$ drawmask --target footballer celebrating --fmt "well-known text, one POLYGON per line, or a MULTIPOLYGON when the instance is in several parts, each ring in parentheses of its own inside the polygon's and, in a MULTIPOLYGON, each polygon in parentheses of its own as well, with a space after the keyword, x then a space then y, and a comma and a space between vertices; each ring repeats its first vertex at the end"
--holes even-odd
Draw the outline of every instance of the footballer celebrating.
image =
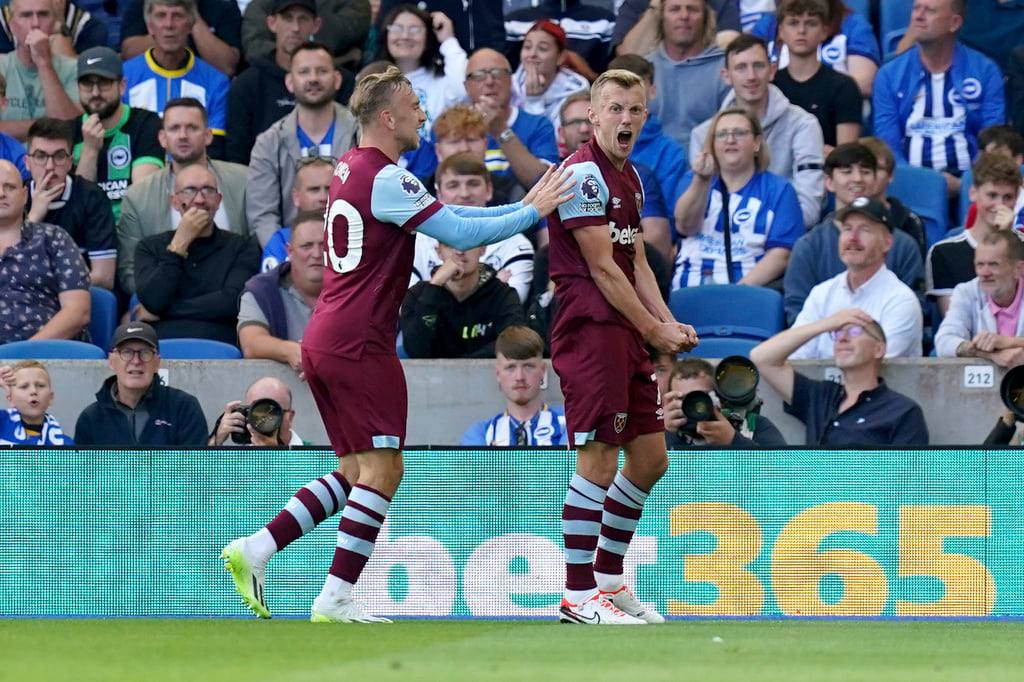
POLYGON ((428 193, 417 178, 397 165, 400 155, 419 146, 419 130, 427 118, 407 78, 394 66, 385 72, 364 77, 356 86, 349 105, 360 126, 360 144, 340 158, 332 180, 325 222, 324 286, 302 340, 302 367, 340 465, 337 471, 304 486, 266 527, 227 546, 221 554, 245 603, 262 617, 270 617, 264 594, 265 568, 270 556, 338 511, 342 511, 333 560, 322 590, 310 609, 312 622, 390 622, 385 618, 368 614, 352 596, 352 589, 370 557, 402 475, 407 411, 406 379, 396 352, 397 317, 413 268, 416 230, 461 250, 503 240, 528 228, 570 198, 568 175, 551 168, 520 203, 488 208, 444 206, 428 193))
POLYGON ((645 198, 640 180, 628 158, 647 117, 645 88, 641 78, 625 70, 610 70, 599 76, 592 86, 588 116, 594 131, 593 138, 564 162, 575 181, 576 193, 549 218, 550 271, 559 305, 552 333, 552 359, 564 393, 567 428, 576 451, 576 466, 562 512, 567 582, 560 610, 561 622, 588 624, 640 624, 664 622, 662 615, 643 606, 624 583, 623 560, 650 490, 668 468, 659 391, 645 344, 672 354, 695 348, 698 339, 692 327, 676 322, 661 296, 645 255, 639 216, 645 198), (618 471, 619 449, 625 452, 625 465, 618 471))

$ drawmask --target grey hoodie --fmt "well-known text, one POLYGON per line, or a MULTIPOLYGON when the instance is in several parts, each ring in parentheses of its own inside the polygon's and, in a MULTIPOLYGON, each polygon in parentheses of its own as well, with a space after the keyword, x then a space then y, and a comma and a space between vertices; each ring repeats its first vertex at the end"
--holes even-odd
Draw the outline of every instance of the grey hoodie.
MULTIPOLYGON (((761 120, 766 141, 770 149, 770 161, 769 171, 790 181, 797 193, 806 228, 819 223, 825 194, 824 181, 823 136, 820 125, 815 117, 801 108, 791 103, 775 85, 768 84, 768 107, 765 117, 761 120)), ((710 126, 710 120, 706 120, 694 129, 690 137, 689 156, 691 167, 702 148, 710 126)), ((735 106, 735 93, 731 91, 720 108, 735 106)))
MULTIPOLYGON (((661 122, 662 132, 677 142, 683 150, 687 150, 692 129, 713 115, 732 89, 721 80, 720 71, 724 65, 724 51, 714 44, 699 55, 677 62, 670 58, 665 51, 662 43, 657 48, 645 58, 654 65, 654 83, 657 90, 655 98, 649 105, 650 110, 661 122)), ((675 187, 664 187, 666 199, 675 199, 675 187)))

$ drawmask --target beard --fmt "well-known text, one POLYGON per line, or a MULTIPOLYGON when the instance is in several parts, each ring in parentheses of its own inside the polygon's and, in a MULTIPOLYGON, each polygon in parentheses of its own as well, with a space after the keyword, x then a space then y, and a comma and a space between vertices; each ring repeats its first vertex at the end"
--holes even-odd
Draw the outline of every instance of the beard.
POLYGON ((92 102, 90 101, 83 103, 83 108, 87 114, 96 114, 102 120, 104 120, 113 114, 121 104, 121 100, 118 99, 110 102, 104 102, 98 107, 91 106, 92 102))
POLYGON ((396 139, 399 142, 400 152, 402 154, 413 151, 419 148, 420 144, 420 138, 418 134, 414 134, 413 136, 407 137, 403 135, 398 135, 396 139))
POLYGON ((336 92, 329 88, 325 88, 319 95, 312 97, 308 96, 300 90, 295 92, 294 96, 297 103, 310 108, 318 108, 327 106, 333 102, 336 92))
POLYGON ((201 146, 197 146, 186 156, 180 156, 174 151, 169 152, 171 159, 180 166, 186 166, 198 162, 205 154, 206 150, 201 146))

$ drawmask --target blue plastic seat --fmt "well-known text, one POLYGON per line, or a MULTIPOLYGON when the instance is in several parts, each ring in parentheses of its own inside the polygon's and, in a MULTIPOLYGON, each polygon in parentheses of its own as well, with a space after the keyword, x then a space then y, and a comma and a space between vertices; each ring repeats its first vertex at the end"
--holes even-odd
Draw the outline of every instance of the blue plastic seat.
POLYGON ((13 360, 30 359, 107 359, 107 354, 105 350, 93 344, 75 340, 59 339, 43 339, 41 340, 27 340, 11 342, 0 346, 0 358, 13 360))
POLYGON ((925 224, 926 238, 929 247, 938 241, 944 238, 949 228, 949 206, 946 193, 946 180, 940 172, 928 168, 899 164, 894 173, 894 179, 888 190, 888 194, 898 199, 921 217, 925 224))
POLYGON ((242 353, 237 347, 220 341, 198 338, 173 338, 160 340, 160 356, 164 359, 242 359, 242 353))
POLYGON ((895 49, 906 30, 910 22, 914 0, 885 0, 879 3, 879 33, 883 59, 888 60, 894 56, 895 49))
POLYGON ((734 355, 738 355, 749 358, 749 352, 761 342, 754 339, 731 337, 706 337, 701 339, 699 345, 688 353, 689 356, 710 359, 720 359, 734 355))
POLYGON ((117 300, 115 295, 107 289, 94 286, 90 288, 91 310, 89 329, 93 344, 109 352, 113 333, 117 326, 117 300))
POLYGON ((870 23, 871 22, 870 9, 870 0, 844 0, 844 4, 851 10, 860 15, 870 23))
POLYGON ((692 325, 701 339, 712 337, 730 337, 760 340, 767 339, 783 329, 783 295, 777 291, 762 287, 733 284, 720 285, 707 285, 680 288, 671 293, 669 307, 677 320, 692 325))

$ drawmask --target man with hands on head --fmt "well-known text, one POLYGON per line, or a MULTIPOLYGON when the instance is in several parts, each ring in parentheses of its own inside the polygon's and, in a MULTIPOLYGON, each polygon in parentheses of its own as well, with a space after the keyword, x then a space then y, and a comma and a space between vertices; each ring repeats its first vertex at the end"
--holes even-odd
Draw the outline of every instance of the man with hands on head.
POLYGON ((749 355, 760 374, 783 398, 785 411, 805 423, 805 445, 928 445, 928 431, 921 408, 911 399, 888 388, 880 373, 886 350, 886 338, 881 326, 860 308, 846 308, 824 318, 783 331, 754 348, 749 355), (795 371, 787 359, 796 349, 825 332, 832 335, 835 366, 842 372, 843 384, 827 380, 815 380, 795 371))

